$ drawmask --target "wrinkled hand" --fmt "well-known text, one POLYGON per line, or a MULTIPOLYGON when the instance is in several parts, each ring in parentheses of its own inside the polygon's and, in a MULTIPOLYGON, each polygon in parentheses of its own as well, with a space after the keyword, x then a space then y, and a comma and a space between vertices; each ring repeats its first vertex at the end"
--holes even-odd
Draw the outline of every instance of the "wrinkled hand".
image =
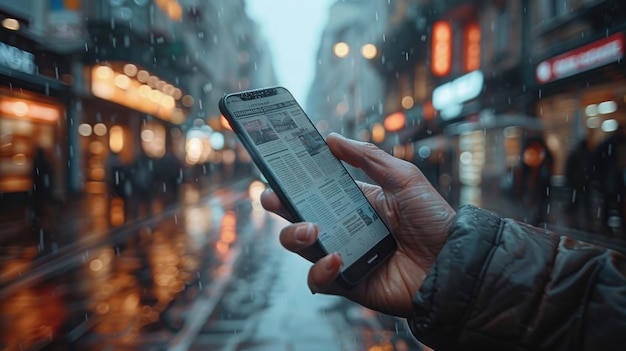
MULTIPOLYGON (((445 242, 455 212, 447 202, 440 196, 416 166, 392 156, 372 144, 354 141, 334 133, 328 136, 327 142, 334 155, 341 160, 355 167, 360 168, 375 182, 381 186, 359 182, 360 187, 391 230, 398 243, 398 249, 394 255, 359 285, 351 289, 344 288, 335 282, 342 264, 341 255, 332 253, 317 261, 311 268, 308 275, 308 285, 312 292, 344 296, 366 307, 385 313, 408 318, 412 307, 412 299, 445 242)), ((287 226, 280 232, 280 241, 285 248, 299 254, 310 261, 315 260, 310 250, 318 236, 318 227, 311 223, 295 223, 287 226)), ((270 188, 261 195, 261 202, 265 209, 277 213, 290 220, 275 193, 270 188)))

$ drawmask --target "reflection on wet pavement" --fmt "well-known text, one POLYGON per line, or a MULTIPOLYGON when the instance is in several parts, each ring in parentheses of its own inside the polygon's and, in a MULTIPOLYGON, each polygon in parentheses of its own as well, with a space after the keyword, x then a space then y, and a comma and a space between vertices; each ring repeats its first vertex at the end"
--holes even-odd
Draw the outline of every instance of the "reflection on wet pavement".
POLYGON ((275 350, 279 349, 318 350, 321 344, 327 351, 352 349, 393 350, 393 344, 404 343, 408 350, 420 350, 419 346, 410 335, 403 321, 372 312, 341 298, 310 294, 306 287, 306 275, 310 263, 280 247, 278 233, 286 221, 264 211, 256 199, 266 185, 255 182, 216 189, 209 194, 201 194, 190 189, 182 193, 182 201, 175 205, 155 204, 132 214, 121 199, 86 198, 77 211, 82 214, 65 220, 49 238, 56 242, 56 249, 41 250, 39 241, 27 236, 3 247, 2 264, 0 271, 0 347, 7 350, 229 350, 275 350))
POLYGON ((42 255, 34 241, 27 245, 2 248, 15 255, 3 255, 1 296, 2 324, 1 343, 5 349, 51 348, 72 346, 81 349, 99 349, 102 344, 137 344, 162 333, 169 338, 182 324, 170 310, 186 302, 190 302, 219 276, 224 274, 222 267, 237 239, 239 209, 250 205, 246 193, 224 189, 210 197, 188 196, 202 201, 186 204, 168 212, 154 205, 148 212, 153 214, 141 220, 134 218, 119 226, 122 205, 119 199, 94 198, 86 199, 81 210, 90 214, 82 220, 63 227, 76 230, 65 237, 57 232, 56 239, 63 255, 42 255), (114 227, 121 227, 120 231, 108 231, 114 227))

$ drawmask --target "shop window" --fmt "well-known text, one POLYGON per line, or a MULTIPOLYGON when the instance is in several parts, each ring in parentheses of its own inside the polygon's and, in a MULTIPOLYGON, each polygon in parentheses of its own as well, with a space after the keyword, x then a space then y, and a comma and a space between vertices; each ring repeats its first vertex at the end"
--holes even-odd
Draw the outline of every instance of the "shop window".
MULTIPOLYGON (((55 145, 58 131, 57 125, 62 115, 62 109, 60 105, 45 97, 29 93, 16 95, 8 91, 0 90, 0 128, 2 132, 0 136, 0 192, 12 193, 19 192, 29 192, 32 188, 32 182, 31 175, 34 159, 38 148, 43 149, 46 156, 50 157, 55 154, 55 145)), ((60 165, 54 164, 52 168, 56 171, 60 170, 60 165)), ((55 174, 54 178, 58 178, 55 174)))
POLYGON ((544 135, 549 142, 548 146, 554 157, 554 176, 559 177, 564 174, 564 170, 567 151, 570 149, 576 138, 572 132, 579 118, 577 117, 580 113, 577 94, 566 94, 568 93, 542 99, 537 106, 537 115, 541 119, 544 129, 544 135))
POLYGON ((617 83, 591 89, 582 93, 581 100, 581 108, 583 116, 582 121, 586 134, 590 139, 591 145, 596 145, 614 133, 619 125, 626 125, 626 89, 622 81, 617 83))

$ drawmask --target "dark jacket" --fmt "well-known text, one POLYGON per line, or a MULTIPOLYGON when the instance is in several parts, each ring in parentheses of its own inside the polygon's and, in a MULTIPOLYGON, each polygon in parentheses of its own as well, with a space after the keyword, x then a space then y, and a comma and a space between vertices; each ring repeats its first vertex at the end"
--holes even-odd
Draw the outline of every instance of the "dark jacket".
POLYGON ((438 351, 454 350, 626 350, 626 257, 616 251, 582 242, 509 219, 503 219, 487 211, 466 205, 459 210, 447 242, 414 299, 414 315, 407 320, 415 336, 422 342, 438 351))

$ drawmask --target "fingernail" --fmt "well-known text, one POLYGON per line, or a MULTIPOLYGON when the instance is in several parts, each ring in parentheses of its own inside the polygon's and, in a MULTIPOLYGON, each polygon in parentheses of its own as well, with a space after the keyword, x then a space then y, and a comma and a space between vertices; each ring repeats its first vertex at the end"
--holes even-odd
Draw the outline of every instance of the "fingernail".
POLYGON ((306 224, 306 225, 299 226, 296 230, 295 234, 296 240, 300 243, 308 243, 310 242, 313 235, 314 229, 314 225, 310 224, 306 224))
POLYGON ((338 253, 331 253, 332 259, 328 259, 325 263, 324 267, 326 271, 333 271, 335 268, 334 257, 338 257, 338 253))
MULTIPOLYGON (((330 272, 331 271, 335 269, 335 263, 334 265, 333 260, 327 260, 325 266, 324 264, 324 269, 330 272)), ((333 256, 335 255, 334 253, 333 256)))

